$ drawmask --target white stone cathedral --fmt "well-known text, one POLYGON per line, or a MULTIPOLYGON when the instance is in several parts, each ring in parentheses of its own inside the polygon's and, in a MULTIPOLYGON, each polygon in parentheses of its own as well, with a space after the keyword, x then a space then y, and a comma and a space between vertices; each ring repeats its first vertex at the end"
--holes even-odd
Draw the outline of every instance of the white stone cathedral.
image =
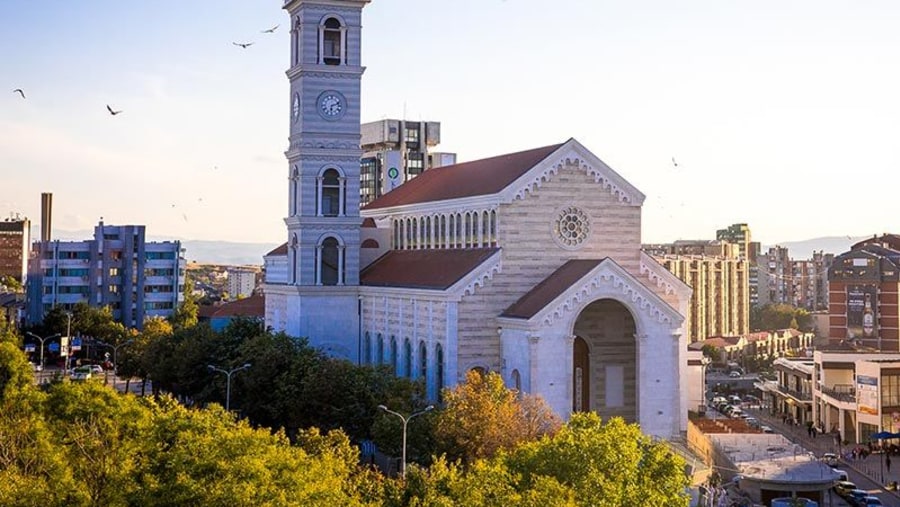
POLYGON ((332 354, 363 364, 388 363, 400 375, 423 380, 433 400, 441 388, 458 383, 470 369, 499 372, 510 387, 542 395, 562 417, 586 409, 640 423, 645 434, 674 438, 687 427, 687 390, 681 384, 687 362, 684 316, 691 289, 640 250, 641 211, 644 195, 573 138, 562 143, 430 170, 359 210, 360 145, 361 13, 368 0, 286 0, 284 6, 291 16, 290 143, 288 150, 289 202, 286 243, 266 255, 266 323, 274 329, 302 338, 332 354))

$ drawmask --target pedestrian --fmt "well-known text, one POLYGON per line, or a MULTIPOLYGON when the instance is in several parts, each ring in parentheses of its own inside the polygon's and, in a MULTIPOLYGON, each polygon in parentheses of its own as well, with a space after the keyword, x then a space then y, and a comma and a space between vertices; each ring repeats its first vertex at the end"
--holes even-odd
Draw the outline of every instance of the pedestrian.
POLYGON ((885 459, 885 465, 888 472, 890 472, 891 461, 890 456, 889 454, 885 459))

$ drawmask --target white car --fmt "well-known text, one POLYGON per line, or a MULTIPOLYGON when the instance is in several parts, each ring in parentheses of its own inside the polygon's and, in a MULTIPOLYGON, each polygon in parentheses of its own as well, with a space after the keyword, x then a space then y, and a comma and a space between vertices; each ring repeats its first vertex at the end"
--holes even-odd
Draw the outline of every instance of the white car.
POLYGON ((94 375, 101 375, 104 373, 104 369, 100 365, 94 364, 95 365, 90 365, 91 371, 94 375))
POLYGON ((763 432, 766 433, 775 433, 773 429, 769 426, 765 425, 761 425, 759 429, 763 432))

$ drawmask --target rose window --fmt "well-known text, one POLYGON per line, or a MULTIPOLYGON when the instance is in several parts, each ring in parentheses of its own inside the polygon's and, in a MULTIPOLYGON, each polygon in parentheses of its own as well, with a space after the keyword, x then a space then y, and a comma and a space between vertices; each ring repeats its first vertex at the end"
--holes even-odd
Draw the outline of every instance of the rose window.
POLYGON ((587 215, 580 209, 574 206, 570 206, 563 209, 558 213, 554 229, 556 241, 565 248, 577 248, 586 240, 590 233, 590 223, 587 215))

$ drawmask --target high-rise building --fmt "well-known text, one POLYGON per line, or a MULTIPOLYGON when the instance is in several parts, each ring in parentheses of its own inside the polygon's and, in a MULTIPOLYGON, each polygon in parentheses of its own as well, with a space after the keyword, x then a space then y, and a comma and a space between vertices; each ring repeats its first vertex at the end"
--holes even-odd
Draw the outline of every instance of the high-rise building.
POLYGON ((739 245, 725 241, 682 241, 669 244, 657 245, 644 245, 643 249, 677 277, 693 289, 691 300, 686 316, 689 343, 706 339, 712 336, 735 336, 749 333, 749 262, 740 254, 739 245))
POLYGON ((828 273, 829 307, 829 340, 833 342, 847 341, 852 344, 892 352, 900 351, 900 305, 897 300, 900 295, 900 235, 884 234, 854 244, 849 251, 835 257, 828 273))
POLYGON ((364 152, 361 161, 360 204, 365 205, 428 169, 455 164, 457 155, 451 153, 432 152, 431 149, 440 143, 440 123, 429 121, 416 122, 403 120, 386 119, 361 125, 361 148, 364 152))
POLYGON ((26 218, 11 218, 0 222, 0 278, 11 277, 20 283, 25 283, 30 241, 30 221, 26 218))
POLYGON ((813 252, 813 258, 806 260, 792 260, 792 291, 791 304, 796 307, 802 308, 812 311, 826 310, 828 305, 827 272, 834 258, 834 254, 826 254, 822 251, 813 252))
POLYGON ((759 282, 758 289, 758 305, 775 304, 790 304, 793 292, 793 278, 792 261, 787 248, 779 246, 769 247, 767 252, 758 256, 757 263, 759 269, 758 278, 759 282))
POLYGON ((239 299, 248 297, 252 295, 256 287, 257 271, 249 268, 231 268, 226 271, 227 275, 227 288, 230 299, 239 299))
POLYGON ((145 318, 153 316, 168 317, 183 299, 184 271, 185 262, 179 241, 145 242, 145 226, 111 226, 101 222, 95 227, 93 240, 36 242, 29 265, 28 288, 28 319, 32 324, 42 321, 45 314, 56 305, 69 309, 80 301, 96 307, 110 306, 115 320, 129 327, 141 328, 145 318))
POLYGON ((746 223, 740 223, 731 225, 724 229, 720 229, 716 231, 716 239, 722 241, 733 243, 738 245, 739 253, 742 257, 749 260, 751 255, 750 253, 751 235, 749 227, 746 223))

